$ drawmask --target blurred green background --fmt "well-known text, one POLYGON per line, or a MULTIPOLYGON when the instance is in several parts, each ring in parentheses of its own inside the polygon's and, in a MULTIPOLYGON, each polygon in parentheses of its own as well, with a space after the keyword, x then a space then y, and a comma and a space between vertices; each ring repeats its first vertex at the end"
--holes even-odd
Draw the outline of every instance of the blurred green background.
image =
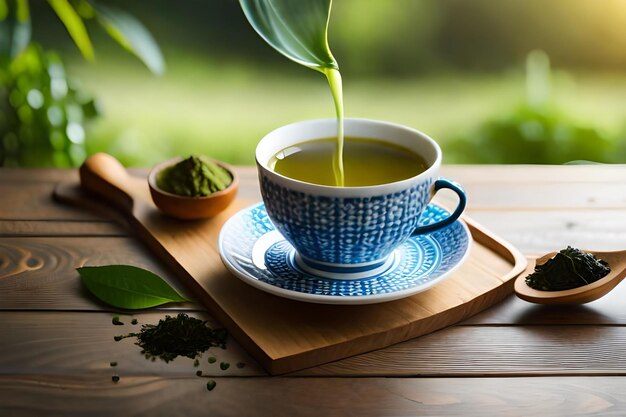
MULTIPOLYGON (((345 116, 379 119, 405 124, 428 133, 442 144, 446 163, 564 163, 580 160, 626 164, 626 0, 334 0, 328 38, 344 79, 345 116)), ((236 0, 182 0, 100 1, 131 13, 147 27, 161 48, 168 70, 161 76, 152 75, 140 61, 114 44, 101 28, 87 26, 97 54, 94 63, 84 60, 49 5, 42 1, 30 1, 33 38, 47 50, 54 49, 65 62, 66 73, 86 98, 76 105, 87 106, 83 122, 86 153, 108 151, 130 166, 148 166, 173 156, 201 153, 236 164, 253 164, 255 145, 266 132, 285 124, 304 119, 334 117, 332 101, 324 76, 291 62, 271 49, 249 26, 236 0), (90 98, 95 98, 99 116, 89 114, 90 98)), ((78 150, 69 160, 60 162, 38 155, 21 164, 34 166, 78 164, 83 156, 78 150)), ((18 163, 7 158, 4 165, 18 163)))

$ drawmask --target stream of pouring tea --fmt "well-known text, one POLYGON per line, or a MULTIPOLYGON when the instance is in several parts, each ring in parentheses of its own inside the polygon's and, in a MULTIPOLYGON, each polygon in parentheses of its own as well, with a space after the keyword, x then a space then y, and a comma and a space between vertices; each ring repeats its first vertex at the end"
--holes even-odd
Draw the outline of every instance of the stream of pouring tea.
POLYGON ((276 50, 290 59, 300 64, 323 73, 327 78, 331 91, 335 107, 337 120, 337 142, 333 158, 333 170, 336 186, 345 186, 343 160, 344 134, 342 80, 337 63, 329 49, 327 38, 327 32, 332 4, 332 0, 240 0, 241 6, 249 22, 261 37, 276 50))
POLYGON ((333 157, 333 169, 336 186, 344 187, 345 183, 345 178, 343 162, 344 134, 344 122, 343 103, 342 80, 341 75, 338 69, 329 68, 325 68, 324 72, 328 80, 335 106, 337 121, 337 139, 335 151, 333 157))

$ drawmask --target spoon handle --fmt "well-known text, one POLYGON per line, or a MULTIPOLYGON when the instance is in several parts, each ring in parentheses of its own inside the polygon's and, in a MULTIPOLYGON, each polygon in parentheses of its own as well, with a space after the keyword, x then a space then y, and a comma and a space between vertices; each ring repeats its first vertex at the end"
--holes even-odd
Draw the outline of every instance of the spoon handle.
POLYGON ((119 161, 112 156, 105 153, 98 153, 86 159, 79 169, 79 173, 81 185, 84 189, 102 198, 127 213, 132 213, 134 200, 133 199, 130 187, 131 182, 129 174, 119 161))

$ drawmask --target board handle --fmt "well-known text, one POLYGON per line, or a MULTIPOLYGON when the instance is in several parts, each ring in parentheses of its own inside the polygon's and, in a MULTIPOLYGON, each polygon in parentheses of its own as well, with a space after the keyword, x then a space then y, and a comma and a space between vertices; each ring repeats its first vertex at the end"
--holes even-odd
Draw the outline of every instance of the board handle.
POLYGON ((82 187, 89 192, 95 194, 120 209, 128 213, 132 213, 133 205, 133 199, 128 188, 131 182, 130 177, 124 166, 114 157, 105 153, 97 153, 86 159, 79 169, 80 182, 82 187))

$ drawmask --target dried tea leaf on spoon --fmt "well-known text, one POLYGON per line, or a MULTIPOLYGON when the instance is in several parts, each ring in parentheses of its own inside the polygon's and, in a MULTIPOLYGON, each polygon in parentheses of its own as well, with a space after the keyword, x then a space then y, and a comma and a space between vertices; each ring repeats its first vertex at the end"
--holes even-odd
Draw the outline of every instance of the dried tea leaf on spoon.
POLYGON ((525 281, 528 286, 534 289, 545 291, 561 291, 575 288, 592 283, 606 276, 611 270, 607 262, 597 258, 591 254, 569 246, 567 248, 560 251, 551 259, 541 265, 537 265, 534 272, 526 277, 525 281))

